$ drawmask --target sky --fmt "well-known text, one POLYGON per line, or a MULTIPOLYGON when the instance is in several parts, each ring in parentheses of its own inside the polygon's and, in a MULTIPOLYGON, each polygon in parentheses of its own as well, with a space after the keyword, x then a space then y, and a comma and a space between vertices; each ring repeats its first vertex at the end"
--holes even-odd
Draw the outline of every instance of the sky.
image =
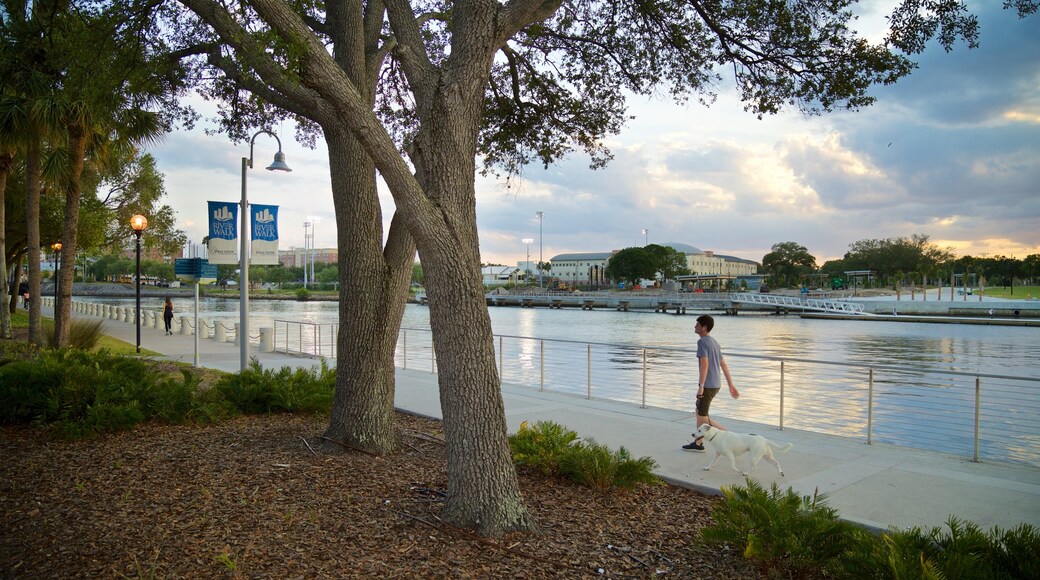
MULTIPOLYGON (((980 17, 981 47, 971 50, 961 43, 949 54, 934 44, 915 58, 921 67, 893 86, 874 88, 878 102, 857 112, 837 112, 810 117, 793 110, 760 120, 743 109, 732 83, 718 86, 718 98, 709 108, 695 102, 679 107, 662 98, 632 100, 630 113, 636 116, 621 133, 606 140, 615 157, 605 169, 590 171, 588 157, 576 153, 552 167, 529 166, 519 181, 507 188, 503 180, 477 178, 477 214, 482 262, 508 265, 573 252, 604 252, 652 243, 682 242, 704 250, 760 262, 774 244, 791 241, 805 246, 820 264, 842 256, 855 241, 924 234, 956 255, 1025 257, 1040 250, 1040 14, 1023 19, 991 0, 969 3, 980 17)), ((313 151, 295 142, 291 125, 276 129, 292 173, 265 172, 279 146, 266 134, 255 138, 254 169, 247 174, 249 203, 278 205, 281 250, 304 246, 304 221, 313 223, 315 247, 335 247, 336 237, 327 155, 322 143, 313 151)), ((176 210, 179 226, 195 244, 207 235, 206 201, 238 201, 241 197, 241 158, 249 154, 248 144, 234 144, 224 135, 207 135, 200 129, 172 133, 151 152, 165 176, 168 203, 176 210)), ((866 2, 858 28, 878 40, 884 21, 879 10, 889 2, 866 2)), ((394 202, 383 186, 384 231, 388 229, 394 202)))

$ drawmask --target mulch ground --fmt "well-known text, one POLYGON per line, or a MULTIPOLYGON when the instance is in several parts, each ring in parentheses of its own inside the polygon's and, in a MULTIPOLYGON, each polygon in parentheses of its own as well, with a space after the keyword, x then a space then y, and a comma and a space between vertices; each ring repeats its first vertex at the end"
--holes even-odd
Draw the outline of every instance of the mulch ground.
POLYGON ((0 578, 73 577, 474 578, 509 577, 757 578, 755 570, 730 549, 698 544, 698 530, 710 523, 710 510, 718 499, 668 485, 649 486, 633 492, 604 495, 585 487, 533 473, 521 473, 522 491, 540 532, 485 539, 440 522, 446 480, 441 423, 400 413, 397 422, 403 451, 384 459, 354 452, 318 456, 311 451, 326 426, 325 417, 292 415, 245 417, 210 426, 145 425, 132 431, 82 442, 55 441, 35 428, 6 428, 0 434, 0 578))

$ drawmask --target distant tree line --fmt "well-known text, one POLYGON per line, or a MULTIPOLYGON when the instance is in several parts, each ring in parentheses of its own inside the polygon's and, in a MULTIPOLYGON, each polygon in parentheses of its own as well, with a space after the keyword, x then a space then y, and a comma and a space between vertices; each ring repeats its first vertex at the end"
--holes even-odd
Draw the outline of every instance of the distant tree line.
POLYGON ((966 275, 965 284, 984 282, 991 286, 1007 286, 1013 283, 1034 283, 1040 271, 1040 254, 1031 254, 1022 259, 1002 255, 978 257, 967 255, 955 259, 953 250, 941 248, 929 241, 929 235, 915 234, 908 237, 860 240, 851 244, 842 259, 828 261, 818 268, 815 257, 803 246, 794 242, 783 242, 772 245, 771 252, 763 257, 761 273, 767 275, 769 283, 778 286, 810 285, 815 274, 820 285, 827 282, 821 278, 842 278, 847 271, 869 270, 874 272, 878 286, 892 286, 927 281, 948 283, 952 275, 966 275))

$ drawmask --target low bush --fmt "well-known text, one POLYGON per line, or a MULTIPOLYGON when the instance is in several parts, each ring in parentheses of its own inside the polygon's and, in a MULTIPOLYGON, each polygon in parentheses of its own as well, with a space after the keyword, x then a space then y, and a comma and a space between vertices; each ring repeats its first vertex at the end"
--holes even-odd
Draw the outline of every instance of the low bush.
POLYGON ((177 423, 190 419, 195 415, 195 388, 197 381, 187 371, 181 380, 156 373, 145 360, 114 355, 103 349, 95 353, 72 349, 40 352, 34 359, 15 362, 0 367, 0 423, 33 423, 52 426, 57 433, 67 438, 83 438, 102 432, 128 429, 145 420, 154 419, 177 423))
POLYGON ((840 520, 834 510, 825 506, 821 497, 800 497, 790 489, 782 493, 774 482, 769 492, 754 480, 747 480, 747 487, 723 487, 724 500, 711 512, 715 523, 701 532, 702 539, 710 543, 724 543, 736 547, 767 577, 819 577, 892 580, 931 578, 962 579, 993 579, 1040 578, 1040 532, 1030 524, 1006 531, 994 527, 988 534, 973 524, 950 518, 947 533, 936 527, 927 532, 914 528, 874 534, 855 524, 840 520))
POLYGON ((628 450, 622 447, 612 453, 609 448, 590 439, 584 443, 568 448, 560 459, 560 472, 567 477, 579 483, 593 487, 603 492, 618 488, 633 489, 639 484, 652 484, 660 481, 652 472, 657 466, 656 461, 649 457, 634 459, 628 450))
POLYGON ((554 422, 542 421, 529 428, 525 421, 516 433, 510 436, 509 441, 514 461, 519 464, 536 468, 547 474, 561 475, 581 484, 606 492, 615 489, 631 489, 640 484, 651 484, 660 481, 652 472, 658 465, 652 458, 646 457, 634 459, 624 447, 614 452, 592 440, 581 441, 576 432, 554 422))
POLYGON ((702 539, 710 543, 722 543, 737 547, 765 576, 804 577, 818 576, 845 568, 845 558, 858 550, 859 543, 867 540, 870 533, 858 525, 838 519, 836 512, 825 505, 822 497, 799 496, 791 488, 781 492, 776 482, 768 491, 756 481, 747 479, 747 487, 722 486, 724 500, 712 512, 714 524, 700 531, 702 539))
POLYGON ((320 369, 311 370, 299 368, 283 367, 279 370, 265 370, 255 363, 245 371, 224 377, 217 382, 213 389, 214 394, 225 400, 237 411, 245 414, 280 412, 325 412, 330 410, 335 388, 335 373, 323 360, 320 369))
POLYGON ((564 453, 579 439, 577 433, 551 421, 540 421, 530 428, 525 420, 521 425, 518 431, 509 437, 509 443, 512 451, 513 459, 517 464, 536 468, 546 474, 557 474, 559 470, 559 462, 564 453))
POLYGON ((33 423, 48 427, 63 438, 78 439, 104 432, 129 429, 142 422, 152 420, 172 423, 216 421, 242 413, 295 412, 326 412, 330 409, 335 386, 335 373, 325 364, 315 370, 284 368, 277 371, 266 371, 255 365, 243 373, 224 377, 211 389, 199 392, 200 376, 188 369, 182 369, 180 377, 156 371, 150 360, 115 355, 103 349, 95 353, 72 349, 37 352, 31 359, 8 362, 0 366, 0 424, 33 423))

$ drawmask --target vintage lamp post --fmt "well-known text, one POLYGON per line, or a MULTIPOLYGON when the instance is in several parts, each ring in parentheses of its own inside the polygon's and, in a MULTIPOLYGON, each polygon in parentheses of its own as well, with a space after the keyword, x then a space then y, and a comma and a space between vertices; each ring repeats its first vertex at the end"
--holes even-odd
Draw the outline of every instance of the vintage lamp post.
POLYGON ((59 289, 60 277, 59 273, 60 269, 60 253, 63 246, 61 242, 57 242, 51 245, 54 255, 54 297, 55 305, 54 303, 55 312, 57 312, 59 296, 59 289))
POLYGON ((270 171, 280 171, 289 172, 293 170, 285 163, 285 156, 281 149, 280 139, 273 132, 266 130, 260 130, 250 138, 250 154, 248 158, 243 157, 241 167, 241 183, 240 256, 240 319, 239 332, 240 356, 240 370, 245 371, 248 364, 248 314, 249 258, 248 253, 250 233, 249 228, 249 206, 247 196, 247 170, 253 168, 253 155, 255 139, 261 134, 267 134, 275 138, 278 144, 278 150, 271 165, 265 168, 270 171))
POLYGON ((141 265, 141 239, 143 231, 147 226, 147 220, 143 215, 137 214, 130 219, 130 223, 136 239, 136 264, 135 275, 136 297, 136 311, 135 315, 136 331, 136 352, 140 354, 141 348, 141 294, 140 287, 141 265))

